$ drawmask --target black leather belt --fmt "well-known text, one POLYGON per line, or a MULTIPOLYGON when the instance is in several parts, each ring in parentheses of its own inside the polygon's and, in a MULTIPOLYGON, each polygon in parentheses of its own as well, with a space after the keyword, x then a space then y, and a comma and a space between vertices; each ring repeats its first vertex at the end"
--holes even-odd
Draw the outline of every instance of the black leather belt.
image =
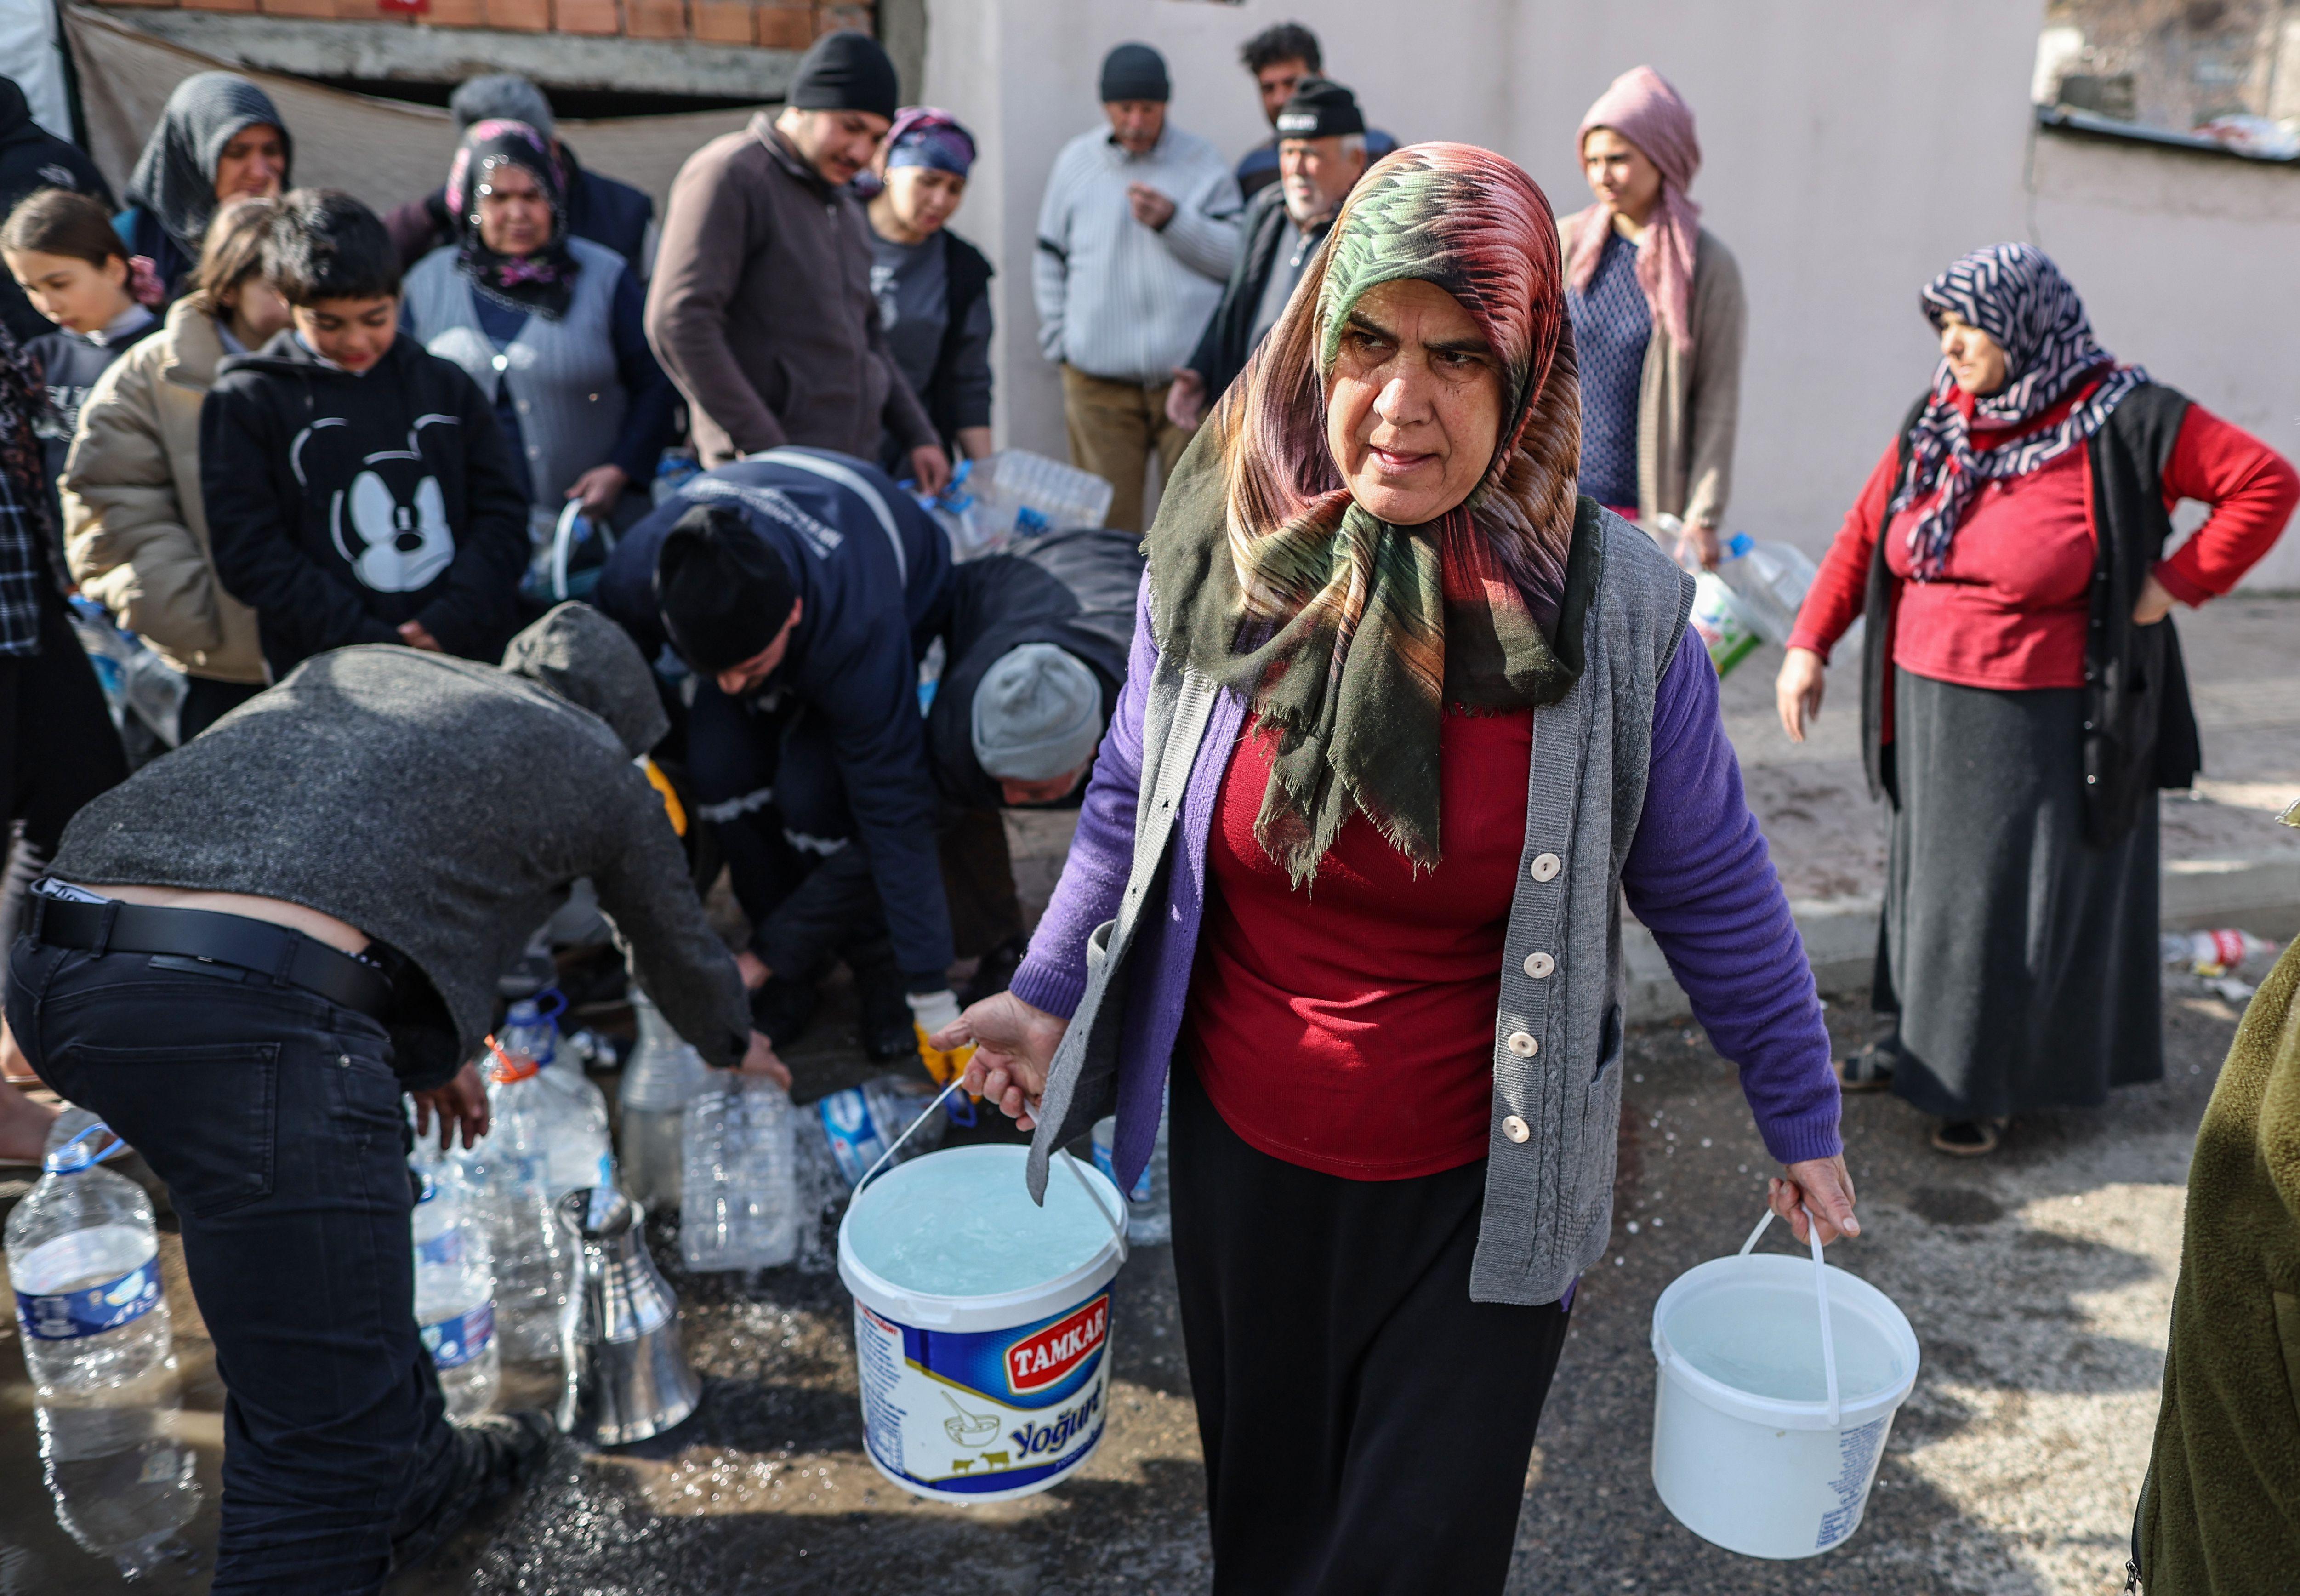
POLYGON ((85 903, 35 893, 29 933, 34 940, 52 946, 104 953, 137 953, 173 956, 235 966, 308 990, 381 1021, 391 1009, 392 987, 381 970, 294 929, 233 914, 119 902, 85 903))

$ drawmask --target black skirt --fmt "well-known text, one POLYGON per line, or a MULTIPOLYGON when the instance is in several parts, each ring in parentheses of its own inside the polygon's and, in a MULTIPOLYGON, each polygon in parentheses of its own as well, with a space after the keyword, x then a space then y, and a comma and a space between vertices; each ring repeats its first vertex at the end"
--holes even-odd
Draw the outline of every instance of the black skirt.
POLYGON ((1900 803, 1892 819, 1875 1006, 1899 1016, 1893 1090, 1917 1108, 1952 1121, 2103 1104, 2111 1088, 2162 1077, 2159 957, 2159 829, 2153 801, 2128 836, 2103 848, 2084 840, 2079 689, 1993 690, 1946 683, 1900 671, 1895 674, 1895 759, 1900 803))
POLYGON ((1229 1129, 1178 1049, 1171 1095, 1171 1214, 1180 1315, 1205 1460, 1216 1596, 1479 1596, 1504 1587, 1537 1424, 1567 1329, 1566 1308, 1472 1302, 1468 1284, 1483 1204, 1486 1160, 1421 1178, 1366 1182, 1328 1175, 1260 1153, 1229 1129))

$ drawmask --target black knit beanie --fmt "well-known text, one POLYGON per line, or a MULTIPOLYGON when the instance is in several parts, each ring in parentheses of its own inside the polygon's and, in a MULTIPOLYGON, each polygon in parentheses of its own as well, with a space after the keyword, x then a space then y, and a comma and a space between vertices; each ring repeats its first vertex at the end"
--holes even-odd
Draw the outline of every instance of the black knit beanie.
POLYGON ((797 109, 871 113, 892 121, 899 108, 900 94, 896 68, 878 41, 857 30, 841 30, 820 37, 800 59, 786 103, 797 109))
POLYGON ((789 617, 798 594, 790 570, 779 552, 758 535, 739 512, 724 506, 696 506, 683 514, 664 539, 657 556, 654 585, 659 612, 674 648, 692 669, 712 676, 758 656, 774 641, 789 617))
POLYGON ((1166 63, 1158 51, 1146 44, 1125 42, 1110 50, 1101 67, 1100 98, 1104 104, 1123 101, 1168 101, 1171 95, 1166 63))
POLYGON ((1279 138, 1312 139, 1365 133, 1365 121, 1351 89, 1326 79, 1312 78, 1300 82, 1275 121, 1275 128, 1279 138))

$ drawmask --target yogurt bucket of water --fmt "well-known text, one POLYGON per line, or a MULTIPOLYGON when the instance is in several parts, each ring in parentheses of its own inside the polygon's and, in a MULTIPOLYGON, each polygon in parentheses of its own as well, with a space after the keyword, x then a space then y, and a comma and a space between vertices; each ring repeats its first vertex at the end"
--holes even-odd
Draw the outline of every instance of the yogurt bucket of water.
POLYGON ((1099 1446, 1106 1423, 1110 1283, 1125 1258, 1122 1199, 1109 1179, 1057 1153, 1042 1209, 1024 1187, 1025 1148, 986 1144, 938 1151, 896 1166, 859 1189, 838 1230, 838 1272, 855 1299, 855 1334, 867 1452, 891 1483, 924 1498, 957 1502, 995 1500, 1036 1493, 1071 1475, 1099 1446))
POLYGON ((1772 1216, 1769 1210, 1738 1255, 1701 1264, 1672 1282, 1655 1304, 1651 1339, 1658 1367, 1652 1476, 1664 1505, 1688 1529, 1715 1544, 1748 1556, 1781 1559, 1811 1557, 1844 1542, 1858 1526, 1894 1415, 1912 1387, 1919 1366, 1919 1344, 1904 1316, 1887 1295, 1851 1274, 1823 1264, 1816 1236, 1810 1260, 1750 1250, 1772 1216))

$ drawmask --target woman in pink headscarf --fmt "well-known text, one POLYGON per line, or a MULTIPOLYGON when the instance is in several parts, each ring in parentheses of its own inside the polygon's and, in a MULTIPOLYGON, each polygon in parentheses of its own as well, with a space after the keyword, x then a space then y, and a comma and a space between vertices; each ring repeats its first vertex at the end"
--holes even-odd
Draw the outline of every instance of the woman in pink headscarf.
POLYGON ((1725 247, 1698 222, 1700 209, 1687 194, 1702 160, 1692 113, 1672 87, 1649 66, 1638 66, 1617 78, 1581 120, 1579 155, 1597 203, 1560 222, 1569 278, 1567 300, 1579 363, 1583 437, 1580 490, 1660 535, 1669 516, 1682 524, 1679 548, 1715 565, 1735 442, 1746 307, 1738 265, 1725 247))

